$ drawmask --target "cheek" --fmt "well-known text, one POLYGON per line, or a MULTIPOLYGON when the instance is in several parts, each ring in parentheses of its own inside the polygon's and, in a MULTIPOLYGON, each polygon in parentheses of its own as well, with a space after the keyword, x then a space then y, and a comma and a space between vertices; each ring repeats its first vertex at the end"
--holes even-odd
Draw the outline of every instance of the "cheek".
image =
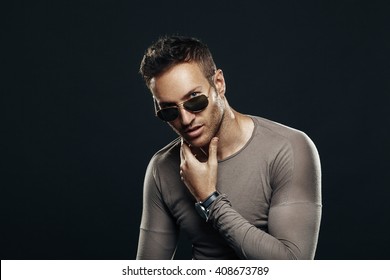
POLYGON ((211 114, 213 119, 219 119, 222 114, 223 114, 224 108, 224 103, 222 99, 218 98, 214 101, 214 102, 211 109, 211 114))
POLYGON ((211 131, 214 131, 216 127, 218 127, 222 117, 223 111, 223 107, 219 104, 213 103, 215 104, 210 104, 206 113, 203 118, 211 131))

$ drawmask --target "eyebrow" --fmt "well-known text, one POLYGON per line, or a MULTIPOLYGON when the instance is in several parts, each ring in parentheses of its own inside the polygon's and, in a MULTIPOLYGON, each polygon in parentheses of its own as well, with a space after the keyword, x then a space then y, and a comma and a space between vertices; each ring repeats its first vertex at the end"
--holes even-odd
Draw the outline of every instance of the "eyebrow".
MULTIPOLYGON (((188 100, 190 95, 195 92, 198 92, 202 90, 202 86, 198 86, 192 89, 193 90, 188 91, 188 93, 184 95, 183 100, 184 98, 184 101, 188 100)), ((173 102, 158 102, 158 105, 161 107, 165 107, 174 106, 178 103, 173 102)), ((179 103, 181 102, 177 102, 179 103)))

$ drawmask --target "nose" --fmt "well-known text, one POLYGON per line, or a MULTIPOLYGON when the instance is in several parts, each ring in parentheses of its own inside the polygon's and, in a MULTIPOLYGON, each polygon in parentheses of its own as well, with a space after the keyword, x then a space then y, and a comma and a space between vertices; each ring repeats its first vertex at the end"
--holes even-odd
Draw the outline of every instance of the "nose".
POLYGON ((186 110, 184 107, 180 107, 179 109, 180 115, 180 119, 183 126, 185 126, 191 124, 191 123, 195 117, 195 114, 186 110))

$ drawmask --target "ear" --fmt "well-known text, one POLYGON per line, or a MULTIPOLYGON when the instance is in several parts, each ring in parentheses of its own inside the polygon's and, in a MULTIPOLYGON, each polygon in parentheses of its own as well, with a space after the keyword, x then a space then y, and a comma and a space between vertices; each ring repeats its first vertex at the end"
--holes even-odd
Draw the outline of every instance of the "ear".
POLYGON ((221 97, 225 96, 226 88, 225 80, 224 77, 223 72, 221 69, 217 69, 214 78, 214 83, 216 87, 217 91, 217 92, 221 97))

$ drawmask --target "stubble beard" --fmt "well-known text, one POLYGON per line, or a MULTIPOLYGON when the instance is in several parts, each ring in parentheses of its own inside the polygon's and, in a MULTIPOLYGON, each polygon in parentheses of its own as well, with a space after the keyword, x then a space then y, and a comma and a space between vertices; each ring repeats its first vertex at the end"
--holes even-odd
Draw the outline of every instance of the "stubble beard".
POLYGON ((225 109, 220 107, 220 105, 216 105, 215 110, 209 114, 213 117, 210 118, 210 122, 204 126, 205 131, 204 131, 202 136, 200 137, 205 138, 198 143, 197 142, 195 138, 195 141, 189 141, 189 145, 190 144, 195 147, 200 148, 204 150, 207 150, 212 138, 219 135, 222 124, 224 119, 225 109))

